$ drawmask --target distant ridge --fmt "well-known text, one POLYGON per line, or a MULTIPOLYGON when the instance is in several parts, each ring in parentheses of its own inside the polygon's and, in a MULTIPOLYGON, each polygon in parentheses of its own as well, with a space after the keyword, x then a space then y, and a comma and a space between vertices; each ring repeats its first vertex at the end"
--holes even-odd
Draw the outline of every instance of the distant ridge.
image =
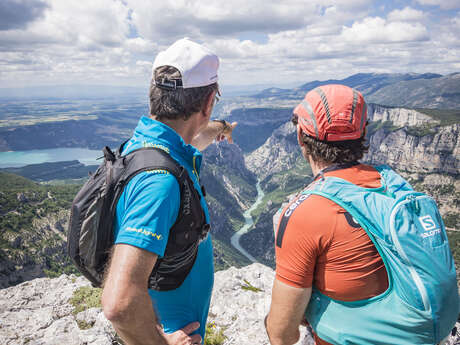
POLYGON ((296 88, 290 89, 271 88, 261 91, 251 97, 261 99, 265 98, 276 99, 302 99, 306 92, 322 85, 335 83, 342 84, 355 88, 363 93, 367 101, 388 106, 421 107, 430 108, 453 109, 460 109, 460 73, 452 73, 445 76, 433 73, 426 73, 422 74, 412 73, 400 74, 402 73, 359 73, 350 76, 344 79, 332 79, 321 81, 317 80, 306 83, 296 88))

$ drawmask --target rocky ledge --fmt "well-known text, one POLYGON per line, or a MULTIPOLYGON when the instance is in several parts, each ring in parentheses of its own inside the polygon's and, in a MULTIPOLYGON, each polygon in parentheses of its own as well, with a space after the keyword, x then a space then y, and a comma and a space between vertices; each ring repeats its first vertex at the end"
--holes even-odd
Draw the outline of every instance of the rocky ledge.
MULTIPOLYGON (((0 345, 112 345, 120 343, 110 323, 104 316, 100 308, 95 307, 76 312, 74 303, 70 301, 77 290, 91 286, 84 277, 62 275, 58 278, 41 278, 25 282, 19 285, 0 290, 0 345)), ((253 264, 240 269, 232 268, 216 273, 214 289, 208 321, 209 333, 224 333, 220 341, 209 343, 225 345, 265 345, 269 343, 262 321, 269 310, 274 273, 272 269, 260 264, 253 264)), ((313 345, 314 341, 306 332, 304 327, 300 327, 301 335, 298 345, 313 345)))
MULTIPOLYGON (((109 345, 118 344, 118 340, 110 323, 104 316, 100 308, 92 308, 76 313, 70 301, 76 290, 91 285, 84 277, 62 275, 58 278, 39 278, 11 287, 0 290, 0 345, 109 345)), ((232 268, 216 273, 214 290, 208 322, 215 331, 222 330, 225 338, 221 345, 256 345, 269 344, 263 324, 263 320, 269 308, 271 289, 274 277, 274 270, 259 264, 254 264, 240 269, 232 268)), ((298 344, 313 344, 302 332, 302 339, 298 344)))

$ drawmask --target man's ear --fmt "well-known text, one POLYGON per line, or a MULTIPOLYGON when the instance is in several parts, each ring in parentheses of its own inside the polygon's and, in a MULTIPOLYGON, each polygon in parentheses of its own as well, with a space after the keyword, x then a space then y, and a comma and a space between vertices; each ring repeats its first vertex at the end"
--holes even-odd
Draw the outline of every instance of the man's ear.
POLYGON ((302 131, 299 125, 296 126, 297 134, 297 139, 299 146, 303 147, 304 145, 304 143, 302 139, 302 131))
POLYGON ((203 111, 204 115, 210 117, 211 115, 214 103, 214 100, 216 91, 212 91, 208 96, 203 106, 203 111))

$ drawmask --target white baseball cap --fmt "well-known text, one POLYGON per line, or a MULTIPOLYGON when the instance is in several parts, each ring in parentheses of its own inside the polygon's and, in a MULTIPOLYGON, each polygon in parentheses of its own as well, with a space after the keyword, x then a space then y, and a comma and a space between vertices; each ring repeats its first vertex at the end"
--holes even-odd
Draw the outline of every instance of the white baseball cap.
POLYGON ((173 89, 178 87, 189 88, 206 86, 218 82, 218 77, 217 72, 219 65, 219 59, 212 51, 205 47, 186 38, 177 41, 168 48, 157 55, 153 63, 152 76, 153 83, 158 86, 173 89), (155 80, 155 69, 163 66, 171 66, 176 68, 181 74, 181 79, 171 79, 155 80))

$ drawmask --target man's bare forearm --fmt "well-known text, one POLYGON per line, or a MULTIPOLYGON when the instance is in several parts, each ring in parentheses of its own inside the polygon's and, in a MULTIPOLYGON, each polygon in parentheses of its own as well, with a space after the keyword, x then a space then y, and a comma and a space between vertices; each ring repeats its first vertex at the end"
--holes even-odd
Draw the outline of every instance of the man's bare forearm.
POLYGON ((128 304, 125 309, 110 320, 118 335, 122 338, 126 345, 167 345, 166 341, 157 329, 157 322, 150 298, 148 293, 137 293, 133 296, 128 297, 129 301, 123 301, 128 304))
POLYGON ((309 302, 311 294, 311 288, 298 288, 281 282, 277 279, 275 279, 272 291, 272 300, 270 310, 265 320, 265 326, 271 345, 290 345, 295 344, 298 340, 300 335, 299 326, 303 319, 305 310, 309 302))
POLYGON ((191 144, 197 148, 198 150, 202 151, 208 147, 214 140, 224 132, 225 126, 224 124, 218 121, 209 121, 207 127, 197 134, 192 140, 191 144))
POLYGON ((271 345, 290 345, 294 344, 298 341, 300 334, 298 327, 286 328, 281 330, 271 324, 273 321, 269 319, 269 314, 265 319, 265 325, 268 337, 271 345))
POLYGON ((157 328, 157 320, 147 288, 147 279, 151 270, 155 263, 157 256, 151 253, 129 245, 120 244, 115 246, 111 259, 107 276, 104 283, 102 298, 102 304, 105 316, 111 322, 118 334, 127 345, 167 345, 167 343, 157 328))

